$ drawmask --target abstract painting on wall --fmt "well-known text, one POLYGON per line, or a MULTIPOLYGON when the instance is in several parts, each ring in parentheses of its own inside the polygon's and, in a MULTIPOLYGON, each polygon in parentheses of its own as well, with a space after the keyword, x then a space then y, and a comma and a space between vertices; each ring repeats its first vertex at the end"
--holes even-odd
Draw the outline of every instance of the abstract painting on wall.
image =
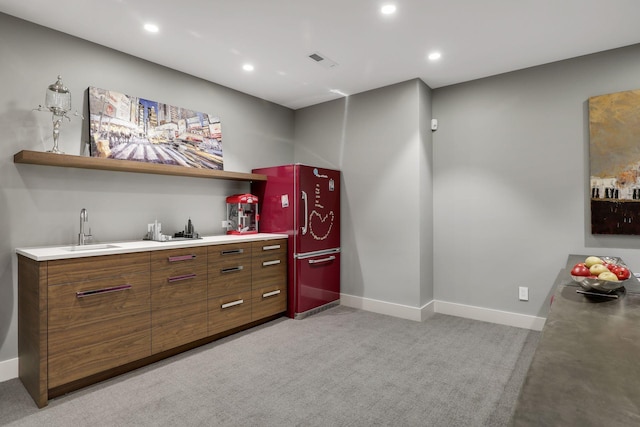
POLYGON ((640 90, 632 90, 589 98, 590 172, 591 226, 592 234, 611 234, 640 235, 640 90))
POLYGON ((90 156, 97 157, 218 170, 223 169, 221 124, 219 118, 203 113, 141 98, 134 97, 117 92, 93 87, 89 87, 90 156))

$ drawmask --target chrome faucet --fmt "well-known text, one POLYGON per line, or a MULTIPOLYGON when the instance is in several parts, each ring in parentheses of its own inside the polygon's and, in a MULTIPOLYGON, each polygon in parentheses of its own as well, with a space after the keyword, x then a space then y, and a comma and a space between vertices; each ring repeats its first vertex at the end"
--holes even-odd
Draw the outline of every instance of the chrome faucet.
POLYGON ((84 208, 82 208, 80 214, 80 230, 78 240, 78 245, 85 245, 92 237, 91 232, 88 234, 85 233, 85 223, 88 222, 88 211, 84 208))

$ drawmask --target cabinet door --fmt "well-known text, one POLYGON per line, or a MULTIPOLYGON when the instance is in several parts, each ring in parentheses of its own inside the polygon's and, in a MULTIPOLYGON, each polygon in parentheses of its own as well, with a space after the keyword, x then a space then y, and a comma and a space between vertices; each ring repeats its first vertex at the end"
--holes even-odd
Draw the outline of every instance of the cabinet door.
POLYGON ((152 352, 154 354, 192 342, 207 336, 207 280, 206 247, 197 247, 154 252, 151 256, 152 275, 151 284, 152 352))
POLYGON ((126 274, 116 277, 48 286, 48 388, 52 388, 117 366, 149 356, 151 352, 150 319, 150 278, 148 272, 141 274, 126 274))

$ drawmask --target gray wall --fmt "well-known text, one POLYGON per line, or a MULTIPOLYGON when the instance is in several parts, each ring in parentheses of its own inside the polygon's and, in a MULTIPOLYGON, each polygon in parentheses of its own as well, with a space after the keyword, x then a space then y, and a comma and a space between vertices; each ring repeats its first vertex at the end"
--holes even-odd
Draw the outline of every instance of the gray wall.
POLYGON ((640 271, 640 236, 604 237, 590 235, 589 198, 589 141, 587 101, 592 96, 640 88, 640 45, 629 47, 542 66, 439 89, 433 91, 433 114, 440 126, 433 136, 434 160, 435 299, 444 301, 546 317, 551 286, 569 253, 611 255, 621 256, 636 271, 640 271), (518 286, 529 286, 530 302, 518 302, 518 286))
MULTIPOLYGON (((76 238, 80 208, 89 209, 92 231, 100 241, 136 239, 143 235, 146 223, 158 218, 166 229, 180 229, 189 216, 202 234, 220 234, 226 194, 248 190, 248 184, 202 179, 81 170, 13 164, 13 154, 23 149, 42 151, 52 147, 50 115, 30 110, 43 102, 45 88, 60 73, 74 95, 74 108, 86 109, 85 88, 96 86, 219 115, 222 122, 226 170, 248 172, 254 167, 297 162, 342 169, 343 293, 419 308, 431 299, 545 317, 552 284, 569 253, 621 255, 634 270, 640 271, 640 238, 631 236, 611 237, 593 236, 589 233, 587 100, 590 96, 640 88, 640 45, 519 71, 463 84, 431 90, 418 79, 294 111, 114 51, 0 14, 0 79, 5 82, 0 107, 3 153, 0 157, 0 362, 17 357, 15 247, 71 243, 76 238), (518 285, 530 288, 530 302, 518 302, 518 285), (429 130, 431 115, 439 120, 439 129, 433 133, 429 130)), ((84 153, 82 121, 76 118, 62 127, 61 148, 69 154, 84 153)))
MULTIPOLYGON (((0 80, 4 82, 0 102, 0 128, 2 132, 2 153, 0 157, 0 362, 17 357, 17 308, 16 247, 68 244, 77 240, 80 208, 88 208, 91 229, 97 239, 103 241, 139 239, 145 234, 147 224, 157 218, 167 231, 180 231, 190 216, 198 232, 208 235, 222 234, 221 222, 226 214, 224 197, 230 194, 249 191, 249 184, 222 180, 124 173, 14 164, 13 155, 23 149, 45 151, 52 147, 51 114, 31 111, 44 101, 45 89, 60 73, 73 94, 73 109, 86 110, 86 89, 91 86, 114 90, 220 116, 222 127, 225 170, 249 173, 252 168, 293 162, 293 111, 289 109, 75 38, 0 14, 0 80)), ((60 148, 68 154, 84 154, 85 123, 77 117, 61 126, 60 148)), ((202 65, 215 67, 215 62, 202 65)))
POLYGON ((345 294, 415 307, 420 306, 433 298, 432 263, 431 135, 420 116, 425 115, 430 122, 430 89, 419 80, 413 80, 295 111, 295 162, 335 167, 342 171, 342 207, 341 211, 342 251, 341 291, 345 294))

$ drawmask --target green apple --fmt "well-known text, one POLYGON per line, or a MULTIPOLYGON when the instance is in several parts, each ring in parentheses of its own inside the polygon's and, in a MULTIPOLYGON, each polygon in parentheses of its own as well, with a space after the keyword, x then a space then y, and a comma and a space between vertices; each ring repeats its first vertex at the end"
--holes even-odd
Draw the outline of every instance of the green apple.
POLYGON ((585 261, 585 265, 589 268, 594 265, 599 264, 604 264, 604 262, 601 258, 594 256, 588 256, 585 261))
POLYGON ((607 267, 602 264, 593 264, 589 269, 591 275, 595 276, 599 276, 601 273, 610 272, 607 267))
POLYGON ((619 281, 619 280, 615 273, 614 273, 610 271, 606 271, 599 274, 598 277, 599 280, 612 281, 619 281))

